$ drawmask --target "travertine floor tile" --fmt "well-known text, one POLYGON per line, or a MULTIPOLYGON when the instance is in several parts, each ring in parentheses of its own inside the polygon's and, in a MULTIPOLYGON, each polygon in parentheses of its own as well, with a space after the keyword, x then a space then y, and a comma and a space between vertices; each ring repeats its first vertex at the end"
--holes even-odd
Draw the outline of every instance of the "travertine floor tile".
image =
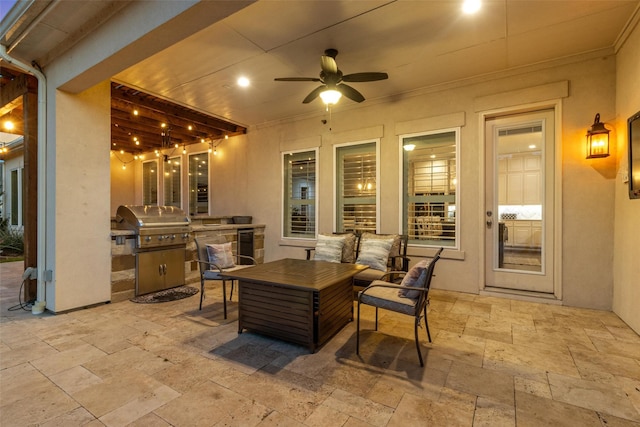
POLYGON ((194 427, 201 426, 206 427, 220 425, 254 426, 267 417, 272 410, 248 398, 214 383, 209 381, 195 385, 190 391, 173 400, 154 412, 172 425, 178 427, 194 427))
POLYGON ((498 403, 513 406, 514 390, 514 381, 513 376, 500 372, 473 366, 458 362, 454 362, 449 372, 445 385, 447 388, 471 394, 489 399, 498 403))
POLYGON ((605 413, 633 421, 640 422, 640 413, 634 408, 625 391, 608 385, 551 373, 549 373, 549 380, 552 396, 554 400, 593 410, 599 413, 605 413))
POLYGON ((640 427, 640 338, 613 313, 436 290, 430 293, 429 324, 433 341, 429 344, 424 328, 418 331, 425 367, 419 367, 413 335, 413 319, 381 310, 379 331, 373 331, 373 309, 362 310, 361 355, 355 355, 356 322, 347 325, 313 354, 305 347, 237 329, 237 295, 229 305, 229 318, 223 320, 220 285, 210 285, 202 312, 198 308, 199 296, 162 304, 137 304, 127 301, 56 315, 33 316, 30 312, 8 312, 4 281, 0 295, 0 426, 135 426, 139 427, 188 426, 324 426, 357 427, 386 426, 554 426, 640 427))
POLYGON ((352 417, 375 426, 386 426, 393 413, 392 409, 388 407, 339 389, 337 389, 323 402, 326 406, 343 413, 348 414, 352 417))

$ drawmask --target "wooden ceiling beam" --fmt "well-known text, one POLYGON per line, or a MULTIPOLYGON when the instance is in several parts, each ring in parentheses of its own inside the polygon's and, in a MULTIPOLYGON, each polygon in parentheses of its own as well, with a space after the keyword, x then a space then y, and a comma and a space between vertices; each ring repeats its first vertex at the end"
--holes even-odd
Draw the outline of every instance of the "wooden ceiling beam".
POLYGON ((141 92, 116 83, 112 83, 112 101, 116 100, 124 102, 130 105, 131 110, 135 107, 141 108, 142 107, 155 111, 160 114, 170 121, 184 121, 197 123, 208 128, 220 130, 221 136, 228 134, 238 135, 246 133, 246 128, 232 123, 188 108, 141 92))

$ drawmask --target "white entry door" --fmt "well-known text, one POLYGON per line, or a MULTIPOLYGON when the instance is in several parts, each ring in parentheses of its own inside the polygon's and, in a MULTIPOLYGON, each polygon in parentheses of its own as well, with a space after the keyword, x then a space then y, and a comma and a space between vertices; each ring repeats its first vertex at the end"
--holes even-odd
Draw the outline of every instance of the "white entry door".
POLYGON ((554 145, 554 110, 538 111, 505 116, 489 117, 485 119, 486 164, 485 215, 485 288, 492 288, 553 294, 554 290, 554 145))

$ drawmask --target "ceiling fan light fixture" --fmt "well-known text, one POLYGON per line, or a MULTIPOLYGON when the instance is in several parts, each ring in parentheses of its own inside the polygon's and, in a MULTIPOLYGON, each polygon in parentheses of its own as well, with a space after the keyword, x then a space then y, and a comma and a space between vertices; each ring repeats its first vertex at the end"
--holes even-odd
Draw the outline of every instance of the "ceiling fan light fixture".
POLYGON ((329 105, 334 105, 338 102, 342 95, 339 91, 332 89, 328 89, 324 91, 323 91, 319 94, 324 104, 329 105))

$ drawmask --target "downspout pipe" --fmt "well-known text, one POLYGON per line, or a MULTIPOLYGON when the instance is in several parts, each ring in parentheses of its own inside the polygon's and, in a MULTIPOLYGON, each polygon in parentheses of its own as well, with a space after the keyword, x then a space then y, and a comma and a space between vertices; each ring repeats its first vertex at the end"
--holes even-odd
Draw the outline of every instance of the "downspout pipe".
MULTIPOLYGON (((46 201, 47 139, 46 130, 47 94, 46 77, 41 71, 12 57, 7 53, 6 46, 0 44, 0 58, 25 72, 35 76, 38 82, 38 104, 37 113, 38 123, 37 134, 38 144, 37 153, 38 157, 37 168, 38 173, 37 184, 38 191, 37 202, 37 268, 35 274, 37 281, 37 290, 36 301, 32 307, 32 314, 40 314, 44 312, 46 305, 45 273, 46 261, 46 220, 47 216, 46 201)), ((25 271, 23 276, 34 278, 34 271, 25 271)))

